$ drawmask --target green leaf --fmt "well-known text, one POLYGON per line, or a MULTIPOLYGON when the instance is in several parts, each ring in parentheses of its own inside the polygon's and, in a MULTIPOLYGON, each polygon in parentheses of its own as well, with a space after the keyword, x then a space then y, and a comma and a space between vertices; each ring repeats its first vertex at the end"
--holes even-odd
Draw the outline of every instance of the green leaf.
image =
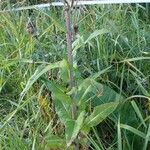
POLYGON ((73 52, 74 52, 81 47, 89 42, 91 42, 89 41, 95 38, 100 35, 102 35, 108 33, 109 33, 109 31, 105 29, 100 29, 102 30, 97 30, 95 31, 91 34, 90 35, 87 39, 87 40, 84 41, 84 40, 83 36, 78 36, 78 37, 73 43, 73 52))
POLYGON ((69 83, 69 66, 67 62, 68 61, 64 61, 62 64, 62 66, 59 70, 59 76, 62 80, 64 83, 69 83))
POLYGON ((117 129, 118 139, 118 150, 122 150, 122 140, 121 135, 120 122, 120 116, 119 114, 118 119, 117 129))
POLYGON ((108 33, 108 30, 104 29, 100 29, 102 30, 97 30, 92 33, 85 42, 85 45, 87 43, 94 38, 100 35, 102 35, 108 33))
POLYGON ((54 101, 56 113, 57 113, 61 122, 65 124, 68 119, 69 121, 72 117, 71 116, 71 109, 72 101, 73 101, 70 97, 70 96, 65 93, 66 89, 63 87, 50 80, 48 80, 43 78, 40 80, 43 80, 48 89, 52 92, 52 97, 54 101))
MULTIPOLYGON (((128 125, 122 124, 120 124, 120 127, 125 129, 143 138, 144 139, 146 139, 146 134, 128 125)), ((150 140, 150 139, 149 138, 149 140, 150 140)))
POLYGON ((140 120, 142 121, 140 122, 144 125, 145 129, 147 127, 145 123, 142 115, 141 112, 138 107, 135 101, 131 101, 132 106, 140 120))
POLYGON ((72 119, 72 115, 70 114, 72 114, 71 111, 72 113, 71 109, 71 105, 65 103, 59 100, 55 97, 53 97, 54 101, 55 107, 56 112, 59 117, 60 121, 65 125, 67 121, 72 119))
POLYGON ((72 45, 73 49, 73 54, 74 58, 77 52, 77 48, 78 49, 84 45, 84 40, 83 36, 78 36, 76 40, 74 41, 72 45))
POLYGON ((72 120, 68 120, 65 125, 66 127, 66 135, 67 147, 69 147, 75 139, 77 136, 83 124, 84 116, 85 116, 85 112, 83 112, 85 111, 81 112, 76 121, 72 120))
POLYGON ((92 100, 92 104, 93 108, 95 106, 97 106, 104 103, 112 102, 119 101, 123 99, 123 96, 118 93, 108 86, 103 84, 102 83, 103 89, 103 90, 101 94, 101 96, 99 96, 99 97, 92 100))
POLYGON ((106 103, 95 107, 94 110, 91 115, 86 118, 85 122, 85 126, 93 127, 94 126, 98 125, 100 123, 115 110, 119 103, 117 102, 109 102, 111 103, 106 103))
POLYGON ((86 79, 78 86, 77 97, 76 99, 79 99, 79 103, 80 103, 84 100, 86 100, 86 101, 91 97, 94 95, 95 95, 99 97, 103 91, 103 85, 99 83, 92 79, 88 79, 90 78, 86 79))
MULTIPOLYGON (((139 78, 140 79, 138 74, 137 74, 131 70, 130 71, 135 78, 136 81, 139 87, 139 88, 143 94, 144 95, 149 97, 150 96, 149 92, 145 89, 141 82, 145 81, 146 81, 145 78, 147 77, 142 77, 140 82, 139 78), (143 80, 144 81, 142 81, 142 80, 143 80)), ((139 72, 140 72, 140 71, 139 70, 139 72)), ((141 72, 141 74, 142 74, 142 73, 141 72)))
POLYGON ((95 81, 93 78, 97 78, 97 74, 96 76, 94 76, 90 78, 88 78, 84 80, 80 83, 78 83, 78 88, 75 95, 77 96, 74 98, 78 100, 78 105, 82 105, 84 103, 89 101, 89 99, 93 107, 97 106, 101 104, 110 102, 114 101, 118 101, 123 99, 123 96, 118 93, 112 89, 108 86, 95 81))
POLYGON ((146 150, 148 145, 148 141, 150 141, 150 124, 149 124, 146 136, 144 145, 143 150, 146 150))
POLYGON ((64 60, 54 63, 52 63, 48 65, 44 66, 46 65, 42 65, 38 67, 34 73, 30 78, 27 83, 24 89, 21 93, 21 98, 22 100, 24 96, 30 88, 34 83, 36 80, 37 82, 37 79, 43 75, 43 74, 52 69, 61 67, 61 66, 64 62, 66 60, 64 60))
POLYGON ((55 97, 55 99, 56 99, 69 104, 72 104, 72 100, 69 95, 68 95, 64 92, 66 92, 66 89, 63 87, 57 84, 53 81, 42 78, 42 79, 47 87, 52 93, 53 97, 55 97))
POLYGON ((103 74, 108 72, 112 67, 113 66, 110 66, 96 73, 91 75, 90 78, 95 80, 95 79, 99 77, 103 74))
POLYGON ((150 57, 134 57, 136 58, 131 58, 125 59, 119 62, 123 62, 121 63, 126 62, 131 62, 143 60, 150 60, 150 57))
POLYGON ((59 137, 55 135, 51 135, 47 137, 46 138, 45 140, 46 148, 56 148, 54 149, 59 148, 64 148, 64 150, 66 146, 66 142, 65 139, 59 137))

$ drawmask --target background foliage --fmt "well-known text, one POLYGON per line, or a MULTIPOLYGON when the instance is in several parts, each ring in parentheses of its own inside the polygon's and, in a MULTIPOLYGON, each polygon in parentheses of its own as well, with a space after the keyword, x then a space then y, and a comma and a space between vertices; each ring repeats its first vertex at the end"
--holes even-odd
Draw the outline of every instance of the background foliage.
POLYGON ((81 145, 80 149, 132 149, 147 149, 149 144, 150 136, 149 112, 150 110, 150 64, 150 24, 146 8, 138 4, 136 5, 106 5, 87 7, 82 7, 73 11, 72 20, 75 28, 77 29, 75 33, 75 40, 73 44, 74 64, 74 75, 76 82, 77 88, 71 91, 68 88, 68 78, 67 74, 68 66, 65 60, 67 58, 66 49, 64 14, 62 9, 58 8, 53 8, 41 10, 34 10, 30 17, 35 25, 37 38, 28 33, 26 28, 30 12, 28 11, 5 13, 0 13, 0 112, 0 149, 12 150, 29 149, 66 149, 66 142, 72 150, 71 142, 78 135, 81 140, 81 145), (77 120, 68 122, 65 119, 68 112, 64 112, 63 106, 70 112, 70 93, 73 94, 79 107, 77 120), (90 131, 86 126, 80 127, 86 115, 85 124, 92 127, 90 131), (91 119, 98 114, 98 120, 91 119), (99 115, 101 110, 105 110, 102 116, 99 115), (62 99, 66 101, 64 106, 64 102, 60 103, 62 99), (82 132, 78 132, 82 127, 82 132), (105 108, 109 108, 107 112, 105 108), (85 134, 88 130, 89 134, 85 134))

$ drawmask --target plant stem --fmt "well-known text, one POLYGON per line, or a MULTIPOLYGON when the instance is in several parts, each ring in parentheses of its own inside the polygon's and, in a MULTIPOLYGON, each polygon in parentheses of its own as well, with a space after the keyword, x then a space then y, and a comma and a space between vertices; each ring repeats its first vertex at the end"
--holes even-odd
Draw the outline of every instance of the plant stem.
POLYGON ((70 78, 70 88, 73 88, 74 86, 73 71, 73 63, 72 48, 72 38, 73 34, 72 36, 73 31, 72 33, 71 22, 70 13, 70 9, 69 7, 65 5, 65 17, 67 32, 66 36, 67 44, 67 49, 68 61, 70 66, 70 70, 69 74, 70 78))
MULTIPOLYGON (((74 77, 73 72, 73 61, 72 48, 73 34, 73 30, 71 26, 71 6, 69 6, 69 5, 65 0, 64 4, 65 16, 65 20, 67 31, 66 36, 67 46, 67 50, 68 60, 70 68, 69 72, 70 82, 70 88, 72 89, 75 85, 74 77)), ((76 114, 76 105, 74 101, 73 100, 72 111, 72 118, 75 119, 76 117, 75 118, 76 114)), ((79 142, 77 137, 74 142, 75 143, 74 146, 75 150, 79 150, 79 142)))
MULTIPOLYGON (((65 19, 67 31, 66 35, 67 45, 67 49, 68 61, 70 68, 69 72, 70 82, 70 89, 72 89, 75 85, 75 83, 73 75, 73 60, 72 49, 72 45, 73 33, 71 25, 71 15, 70 17, 71 12, 71 8, 69 7, 70 6, 65 4, 64 6, 65 10, 65 19)), ((72 118, 75 119, 76 110, 76 106, 74 101, 73 100, 72 113, 72 118)))

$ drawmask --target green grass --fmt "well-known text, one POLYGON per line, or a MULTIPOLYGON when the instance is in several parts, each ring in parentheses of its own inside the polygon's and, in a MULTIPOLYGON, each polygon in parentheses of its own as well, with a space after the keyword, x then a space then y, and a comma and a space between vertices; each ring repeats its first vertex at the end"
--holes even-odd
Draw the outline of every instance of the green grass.
MULTIPOLYGON (((85 136, 85 142, 91 149, 104 150, 102 149, 117 150, 144 150, 148 149, 150 138, 150 97, 150 34, 150 26, 146 10, 138 5, 134 6, 128 5, 106 5, 102 6, 95 6, 84 8, 73 13, 72 18, 73 22, 78 25, 78 32, 75 39, 73 52, 74 56, 75 77, 77 81, 80 75, 83 79, 97 75, 96 80, 104 86, 101 94, 105 93, 105 97, 95 98, 93 102, 89 101, 87 110, 91 111, 93 106, 118 100, 114 95, 123 96, 124 105, 119 105, 116 111, 90 131, 90 134, 85 136)), ((53 8, 50 10, 34 10, 32 17, 39 33, 38 38, 31 38, 26 29, 26 24, 28 15, 27 11, 20 12, 4 13, 0 13, 0 105, 0 149, 10 150, 31 149, 41 150, 48 149, 47 140, 52 132, 61 137, 64 135, 64 128, 57 116, 54 107, 54 103, 50 93, 43 85, 41 80, 35 78, 35 82, 31 87, 26 90, 26 95, 21 100, 20 95, 27 85, 28 81, 38 67, 42 65, 53 63, 67 57, 66 51, 65 26, 63 15, 63 10, 59 8, 53 8)), ((61 83, 61 78, 57 69, 45 73, 43 77, 57 81, 57 83, 61 83)), ((61 139, 57 139, 62 143, 61 139)))

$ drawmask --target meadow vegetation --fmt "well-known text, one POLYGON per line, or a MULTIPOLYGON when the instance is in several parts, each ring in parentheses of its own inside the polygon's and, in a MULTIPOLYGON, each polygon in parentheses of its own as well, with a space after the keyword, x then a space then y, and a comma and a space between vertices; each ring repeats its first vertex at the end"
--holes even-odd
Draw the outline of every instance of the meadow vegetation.
POLYGON ((73 10, 72 17, 73 26, 75 30, 73 46, 73 67, 75 83, 75 87, 70 90, 69 85, 69 77, 68 72, 70 67, 67 61, 66 35, 66 29, 64 19, 64 12, 61 7, 36 10, 33 10, 31 18, 36 27, 36 37, 28 33, 26 27, 29 15, 29 11, 11 12, 0 13, 0 150, 54 150, 74 149, 74 141, 79 140, 79 149, 104 150, 148 150, 150 138, 150 40, 150 21, 147 13, 147 9, 138 4, 133 6, 121 4, 123 5, 107 5, 82 7, 78 9, 73 10), (72 108, 73 104, 77 106, 76 114, 72 118, 72 108))

